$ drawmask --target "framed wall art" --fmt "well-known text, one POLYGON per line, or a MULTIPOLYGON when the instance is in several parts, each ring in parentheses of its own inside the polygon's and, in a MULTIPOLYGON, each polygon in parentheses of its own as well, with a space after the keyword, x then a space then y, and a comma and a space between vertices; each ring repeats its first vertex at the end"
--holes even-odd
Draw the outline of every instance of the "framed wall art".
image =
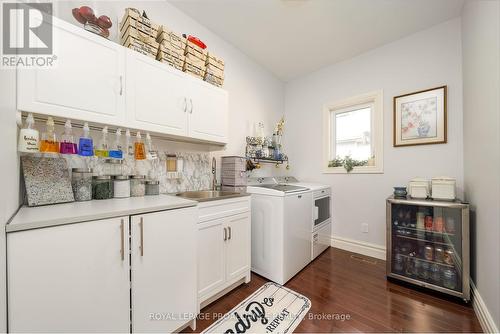
POLYGON ((393 131, 395 147, 405 146, 435 144, 442 144, 447 142, 447 86, 442 86, 412 93, 402 95, 394 97, 394 127, 393 131))

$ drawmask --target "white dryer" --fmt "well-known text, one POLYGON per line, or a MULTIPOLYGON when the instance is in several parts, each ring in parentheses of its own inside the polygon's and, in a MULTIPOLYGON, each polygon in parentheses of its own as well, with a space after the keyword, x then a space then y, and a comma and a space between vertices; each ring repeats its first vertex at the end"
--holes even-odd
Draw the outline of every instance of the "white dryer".
POLYGON ((298 179, 292 176, 275 177, 278 184, 285 184, 306 187, 312 190, 313 196, 312 204, 313 216, 311 227, 311 238, 312 242, 311 249, 311 259, 313 260, 331 246, 332 228, 331 210, 332 206, 331 201, 331 188, 329 185, 299 181, 298 179))
POLYGON ((284 284, 306 266, 311 260, 311 224, 313 213, 311 209, 312 193, 310 189, 300 186, 278 184, 274 178, 249 178, 247 188, 247 192, 252 194, 252 271, 277 283, 284 284))

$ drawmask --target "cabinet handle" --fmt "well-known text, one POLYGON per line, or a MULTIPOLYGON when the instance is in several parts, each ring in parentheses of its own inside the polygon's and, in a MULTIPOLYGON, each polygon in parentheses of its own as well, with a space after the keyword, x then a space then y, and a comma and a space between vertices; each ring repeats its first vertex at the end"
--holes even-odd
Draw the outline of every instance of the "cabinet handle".
POLYGON ((190 114, 194 113, 193 112, 193 108, 194 108, 192 99, 190 97, 190 105, 191 103, 190 114))
POLYGON ((184 113, 188 112, 187 111, 187 99, 188 98, 184 97, 184 113))
POLYGON ((222 229, 224 230, 224 239, 222 240, 226 241, 227 239, 227 232, 226 228, 222 229))
POLYGON ((140 219, 140 251, 141 257, 144 256, 144 221, 142 216, 140 219))
POLYGON ((299 200, 301 197, 302 199, 302 195, 298 195, 299 200))
POLYGON ((121 232, 121 260, 124 261, 125 259, 125 247, 124 242, 125 238, 124 233, 124 219, 121 219, 121 226, 120 224, 121 232))
POLYGON ((121 97, 123 94, 123 77, 124 76, 120 75, 120 91, 119 93, 121 97))
POLYGON ((228 241, 229 240, 231 240, 231 235, 232 235, 231 231, 231 227, 228 227, 229 233, 228 241))

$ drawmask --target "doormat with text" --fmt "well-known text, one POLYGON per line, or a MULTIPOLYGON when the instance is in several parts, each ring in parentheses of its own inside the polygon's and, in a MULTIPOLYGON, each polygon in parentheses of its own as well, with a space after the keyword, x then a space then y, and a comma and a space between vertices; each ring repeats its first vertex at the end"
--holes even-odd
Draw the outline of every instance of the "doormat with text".
POLYGON ((311 306, 311 302, 308 298, 289 289, 273 282, 268 282, 242 302, 205 330, 203 333, 292 333, 307 313, 311 306))

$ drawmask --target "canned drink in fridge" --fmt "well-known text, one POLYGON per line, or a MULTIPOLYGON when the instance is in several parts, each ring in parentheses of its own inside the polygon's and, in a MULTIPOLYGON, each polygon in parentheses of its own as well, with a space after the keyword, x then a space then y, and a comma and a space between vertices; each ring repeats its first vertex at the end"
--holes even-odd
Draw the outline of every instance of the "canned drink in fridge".
POLYGON ((416 228, 419 230, 424 230, 425 228, 425 213, 420 211, 416 213, 416 228))
POLYGON ((443 217, 439 217, 441 216, 434 218, 434 222, 433 225, 434 231, 442 233, 444 229, 444 221, 443 217))
POLYGON ((422 262, 420 270, 420 274, 419 276, 421 279, 428 280, 430 279, 431 272, 430 270, 430 266, 431 266, 429 262, 422 262))
POLYGON ((446 232, 450 234, 454 234, 456 229, 455 224, 455 219, 452 217, 447 217, 446 219, 446 223, 445 228, 446 232))
POLYGON ((433 260, 434 256, 434 250, 433 246, 429 245, 426 245, 424 251, 424 256, 426 260, 431 261, 433 260))
POLYGON ((428 215, 426 216, 425 217, 425 230, 428 231, 432 231, 433 229, 433 216, 428 215))
POLYGON ((435 257, 434 261, 442 263, 443 262, 444 254, 443 248, 441 246, 437 246, 435 249, 435 257))
POLYGON ((449 289, 454 290, 457 288, 457 275, 454 269, 444 269, 443 272, 443 286, 449 289))
POLYGON ((435 284, 439 284, 441 279, 441 277, 440 268, 438 264, 432 264, 430 267, 430 278, 435 284))
POLYGON ((403 271, 404 263, 404 259, 402 255, 400 253, 396 253, 394 259, 394 271, 398 273, 404 272, 403 271))
POLYGON ((453 257, 454 253, 453 250, 449 249, 446 249, 446 251, 444 251, 444 254, 443 259, 444 263, 449 264, 447 265, 452 265, 453 263, 453 257))

